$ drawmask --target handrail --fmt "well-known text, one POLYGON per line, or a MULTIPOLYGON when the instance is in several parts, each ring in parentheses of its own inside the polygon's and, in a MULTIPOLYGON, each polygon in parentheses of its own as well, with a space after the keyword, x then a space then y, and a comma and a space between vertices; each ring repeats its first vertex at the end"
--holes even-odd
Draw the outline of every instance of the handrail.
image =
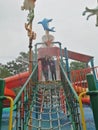
POLYGON ((14 110, 15 116, 13 118, 14 122, 13 120, 13 127, 11 128, 18 130, 18 129, 27 130, 28 124, 29 119, 30 121, 30 114, 32 107, 32 92, 34 88, 36 88, 38 78, 37 77, 37 72, 38 64, 36 64, 36 66, 35 64, 32 72, 23 86, 23 88, 22 86, 18 94, 14 100, 14 105, 15 109, 14 110))
POLYGON ((29 82, 36 69, 38 65, 39 64, 36 64, 31 74, 24 85, 23 86, 20 91, 16 97, 14 101, 14 106, 20 98, 22 93, 24 90, 26 86, 29 82))
POLYGON ((65 72, 63 68, 61 63, 60 62, 60 66, 63 72, 64 76, 68 82, 70 88, 74 94, 78 102, 78 96, 76 92, 72 86, 72 85, 65 72))
POLYGON ((66 71, 64 70, 62 62, 60 62, 61 75, 61 79, 65 95, 66 102, 68 113, 69 113, 70 119, 72 123, 73 130, 81 130, 81 122, 79 114, 79 100, 78 96, 73 87, 68 77, 67 76, 66 71))
POLYGON ((72 84, 80 87, 84 87, 87 88, 88 87, 86 75, 90 73, 93 74, 96 82, 97 88, 98 86, 98 81, 97 83, 98 79, 98 66, 94 66, 96 67, 90 67, 82 69, 74 70, 73 69, 70 73, 71 78, 70 78, 72 83, 74 83, 72 84))

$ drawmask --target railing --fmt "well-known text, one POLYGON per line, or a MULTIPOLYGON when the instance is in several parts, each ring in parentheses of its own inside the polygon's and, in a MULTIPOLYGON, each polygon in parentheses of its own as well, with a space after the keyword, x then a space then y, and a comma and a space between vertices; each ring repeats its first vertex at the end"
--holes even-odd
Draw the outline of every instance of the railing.
MULTIPOLYGON (((77 70, 72 70, 70 74, 71 78, 70 78, 73 85, 74 86, 75 86, 83 88, 88 88, 87 79, 86 80, 86 75, 89 73, 93 74, 97 84, 98 82, 98 66, 93 68, 88 68, 77 70)), ((78 90, 77 89, 77 91, 78 91, 78 90)))
POLYGON ((79 114, 79 105, 78 96, 69 80, 66 74, 66 73, 63 68, 62 64, 60 62, 61 75, 61 79, 62 83, 66 98, 67 107, 68 113, 71 118, 72 126, 73 126, 73 130, 81 130, 82 129, 81 126, 81 122, 79 114))
MULTIPOLYGON (((32 129, 32 120, 31 116, 32 112, 32 108, 34 105, 34 103, 33 98, 37 97, 34 95, 38 93, 34 91, 38 86, 38 76, 37 72, 38 68, 38 65, 36 64, 31 75, 29 77, 26 82, 20 90, 17 96, 14 101, 13 121, 12 124, 10 122, 9 128, 9 130, 13 129, 14 130, 19 130, 17 129, 23 130, 27 130, 27 127, 30 130, 32 129)), ((60 63, 61 76, 61 80, 63 87, 63 88, 66 98, 65 98, 67 106, 67 110, 70 117, 73 129, 74 130, 81 130, 83 129, 82 124, 80 117, 79 100, 78 96, 71 83, 68 78, 64 69, 62 65, 62 63, 60 63)), ((10 121, 12 120, 12 117, 10 117, 10 121)), ((97 68, 96 71, 97 73, 97 68)), ((38 92, 40 92, 39 90, 38 92)), ((39 98, 38 96, 37 98, 39 98)), ((39 89, 40 91, 40 88, 39 89)))
POLYGON ((34 87, 36 87, 37 79, 37 71, 38 65, 36 64, 31 74, 24 85, 23 86, 20 90, 14 101, 14 106, 15 108, 13 112, 14 113, 13 120, 13 124, 12 129, 19 130, 17 129, 25 130, 27 129, 29 120, 30 118, 30 111, 32 108, 32 92, 34 87))

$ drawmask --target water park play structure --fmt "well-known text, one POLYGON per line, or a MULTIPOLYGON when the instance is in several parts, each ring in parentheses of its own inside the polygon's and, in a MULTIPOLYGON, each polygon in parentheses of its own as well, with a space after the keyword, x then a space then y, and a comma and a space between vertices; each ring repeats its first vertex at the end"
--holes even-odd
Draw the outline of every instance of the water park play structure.
POLYGON ((97 111, 98 105, 98 90, 97 92, 98 86, 98 67, 94 67, 93 56, 86 55, 67 50, 67 48, 62 49, 62 45, 59 41, 55 42, 53 36, 48 32, 54 32, 54 27, 49 28, 49 23, 53 19, 46 19, 46 18, 39 22, 43 27, 46 33, 42 38, 43 43, 35 43, 35 61, 33 61, 32 52, 32 41, 36 38, 36 34, 32 30, 32 23, 34 16, 34 9, 36 0, 31 1, 25 0, 23 4, 22 9, 29 10, 28 19, 28 23, 25 24, 25 28, 27 31, 29 39, 29 71, 18 74, 4 79, 0 79, 0 130, 58 130, 98 130, 98 109, 97 111), (49 56, 55 58, 57 81, 51 81, 51 76, 49 73, 49 80, 45 81, 42 71, 41 59, 45 56, 49 56), (83 62, 87 64, 87 68, 81 70, 77 70, 71 71, 69 64, 69 59, 75 60, 83 62), (17 95, 15 93, 13 89, 21 87, 17 95), (91 63, 91 67, 88 66, 88 63, 91 63))
MULTIPOLYGON (((5 81, 5 87, 4 94, 5 96, 9 96, 13 98, 13 100, 16 96, 16 95, 12 89, 17 88, 23 86, 29 76, 29 72, 28 71, 26 72, 20 73, 16 75, 8 77, 4 79, 5 81)), ((75 90, 78 94, 78 95, 82 92, 86 91, 87 87, 87 82, 83 83, 85 82, 82 82, 86 80, 86 74, 92 71, 92 69, 90 68, 86 68, 86 69, 71 71, 71 81, 75 90), (83 73, 82 75, 80 74, 83 73)), ((42 71, 40 58, 45 56, 46 55, 51 56, 56 55, 54 56, 59 57, 60 53, 60 49, 57 47, 50 47, 48 48, 39 48, 38 63, 38 80, 41 81, 42 79, 42 71)), ((73 60, 77 60, 79 61, 88 63, 93 57, 78 53, 67 50, 65 51, 68 51, 68 56, 69 56, 68 58, 73 60)), ((84 103, 88 103, 89 105, 90 101, 89 98, 86 96, 87 97, 82 99, 84 103)), ((58 66, 58 62, 59 62, 57 58, 56 64, 56 68, 60 67, 58 66)), ((64 51, 62 48, 62 55, 64 58, 64 51)), ((60 79, 60 73, 59 75, 58 80, 60 79)), ((58 68, 57 71, 59 71, 58 68)), ((67 68, 68 70, 68 67, 67 68)))
MULTIPOLYGON (((19 129, 17 128, 26 129, 34 129, 34 130, 43 128, 43 130, 46 129, 51 129, 51 128, 60 130, 58 129, 64 130, 65 128, 69 130, 73 129, 73 125, 74 125, 75 129, 83 129, 82 123, 80 118, 79 116, 81 112, 79 105, 79 98, 81 98, 81 102, 84 104, 88 105, 88 109, 84 107, 85 112, 86 111, 90 110, 90 117, 92 117, 93 118, 86 122, 86 123, 90 124, 89 123, 93 124, 93 126, 88 127, 88 125, 87 125, 87 129, 91 128, 93 130, 93 129, 94 125, 93 117, 91 113, 90 106, 90 98, 87 96, 82 97, 78 97, 78 95, 85 93, 87 93, 86 88, 87 90, 88 86, 86 78, 87 73, 91 73, 96 76, 96 82, 97 80, 97 67, 86 68, 81 70, 69 71, 68 62, 69 58, 76 60, 79 57, 77 56, 82 57, 77 60, 84 62, 88 63, 90 61, 92 65, 92 61, 93 57, 78 53, 70 51, 65 48, 66 49, 60 49, 61 47, 60 48, 53 45, 57 44, 61 45, 60 42, 52 42, 53 46, 51 47, 41 47, 37 49, 36 50, 37 45, 42 44, 43 46, 43 43, 38 43, 35 45, 36 58, 36 64, 31 75, 30 76, 29 72, 24 72, 4 79, 5 83, 5 85, 3 85, 3 81, 1 79, 1 84, 0 86, 6 91, 6 95, 1 96, 1 99, 6 98, 5 96, 9 96, 13 98, 14 99, 13 118, 13 124, 12 129, 19 129), (50 56, 55 56, 56 63, 57 73, 57 81, 51 81, 51 77, 47 82, 43 80, 42 69, 41 70, 40 58, 47 54, 50 56), (11 89, 15 88, 21 86, 22 86, 18 95, 15 96, 15 95, 11 89), (65 69, 63 65, 65 64, 64 60, 65 62, 66 60, 66 65, 68 65, 65 69), (75 124, 71 124, 76 122, 72 122, 74 121, 78 121, 78 125, 77 123, 75 124), (72 119, 68 118, 73 115, 72 119), (10 94, 7 90, 6 89, 10 90, 10 94), (72 109, 76 109, 75 111, 72 109), (32 120, 31 124, 30 120, 32 120), (59 55, 62 54, 62 56, 59 55), (61 66, 62 68, 59 67, 61 66), (30 84, 29 82, 30 79, 30 84), (71 106, 66 106, 69 105, 71 106)), ((7 119, 7 114, 9 118, 10 108, 6 109, 7 108, 4 108, 2 114, 3 112, 2 121, 2 129, 6 129, 4 123, 7 119)), ((6 105, 8 107, 9 104, 6 105)), ((5 102, 7 102, 6 99, 5 102)))

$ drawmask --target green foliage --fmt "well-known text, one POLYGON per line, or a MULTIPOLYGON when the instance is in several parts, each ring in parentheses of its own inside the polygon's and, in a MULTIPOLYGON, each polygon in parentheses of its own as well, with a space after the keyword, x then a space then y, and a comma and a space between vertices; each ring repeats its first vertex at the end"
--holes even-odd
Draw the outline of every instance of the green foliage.
POLYGON ((73 70, 77 70, 86 68, 86 63, 80 62, 77 61, 76 63, 76 61, 72 61, 70 64, 70 69, 73 70))
MULTIPOLYGON (((25 53, 27 52, 20 52, 19 56, 14 60, 7 62, 8 63, 4 65, 0 64, 0 78, 3 78, 11 76, 17 74, 27 71, 28 71, 29 61, 29 52, 25 53)), ((35 55, 33 52, 33 62, 35 59, 35 55)))
POLYGON ((4 66, 9 70, 12 75, 14 75, 28 70, 28 53, 22 52, 20 52, 20 54, 16 59, 9 62, 4 66))
POLYGON ((0 78, 4 78, 8 77, 12 75, 8 69, 2 66, 1 68, 0 66, 0 78))

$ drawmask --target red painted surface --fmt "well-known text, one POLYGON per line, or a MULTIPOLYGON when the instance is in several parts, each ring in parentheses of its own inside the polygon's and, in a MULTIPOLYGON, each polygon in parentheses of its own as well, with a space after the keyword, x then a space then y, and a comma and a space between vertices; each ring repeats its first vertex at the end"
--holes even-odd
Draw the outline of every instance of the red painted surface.
POLYGON ((5 86, 10 89, 19 87, 23 85, 26 81, 29 76, 29 72, 28 71, 26 72, 25 72, 18 74, 14 75, 16 76, 11 76, 7 78, 5 78, 5 86))
MULTIPOLYGON (((18 74, 14 76, 9 77, 4 79, 5 81, 5 85, 4 94, 5 96, 9 96, 13 98, 13 100, 16 96, 15 92, 11 89, 16 88, 17 88, 23 85, 26 81, 29 75, 29 72, 24 72, 19 74, 18 74)), ((7 100, 4 101, 4 106, 7 107, 9 106, 9 101, 7 100)))
MULTIPOLYGON (((88 91, 87 90, 87 88, 84 88, 80 86, 74 86, 74 88, 78 95, 80 95, 80 93, 88 91)), ((90 97, 86 95, 83 97, 82 98, 82 103, 86 104, 90 104, 90 97)))
MULTIPOLYGON (((4 92, 4 96, 8 96, 14 99, 16 96, 15 92, 13 90, 9 89, 6 87, 5 86, 4 92)), ((4 107, 9 107, 10 102, 8 101, 10 100, 4 100, 3 103, 4 107)))
MULTIPOLYGON (((38 53, 38 58, 41 58, 45 56, 45 55, 52 56, 60 56, 60 51, 59 47, 48 47, 46 48, 39 48, 38 53)), ((79 61, 88 63, 92 58, 93 60, 93 56, 91 56, 79 53, 71 51, 68 50, 68 58, 70 59, 79 61)), ((64 56, 64 49, 62 49, 62 56, 64 56)))
POLYGON ((13 98, 14 99, 16 95, 14 91, 11 90, 6 87, 5 86, 4 94, 5 96, 9 96, 13 98))
POLYGON ((38 62, 38 80, 41 81, 42 79, 42 67, 40 59, 38 62))
POLYGON ((61 107, 64 113, 66 113, 66 108, 65 105, 66 107, 65 102, 64 90, 62 89, 60 89, 60 101, 61 107))
POLYGON ((82 103, 85 104, 91 105, 90 104, 90 97, 83 97, 82 99, 82 103))
POLYGON ((57 47, 48 47, 46 48, 39 48, 38 53, 38 59, 39 59, 47 55, 48 56, 59 56, 60 54, 60 49, 57 47))

